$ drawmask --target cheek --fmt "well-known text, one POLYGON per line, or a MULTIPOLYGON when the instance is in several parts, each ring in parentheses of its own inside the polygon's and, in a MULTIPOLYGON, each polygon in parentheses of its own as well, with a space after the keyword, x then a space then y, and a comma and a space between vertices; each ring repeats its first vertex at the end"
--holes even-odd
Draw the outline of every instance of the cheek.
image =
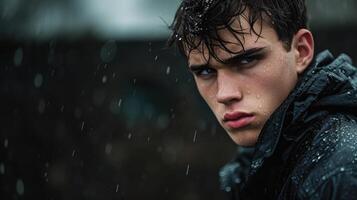
POLYGON ((196 84, 196 86, 201 96, 212 109, 213 109, 214 103, 214 98, 215 96, 214 89, 213 85, 206 82, 200 82, 202 81, 195 80, 196 84))
POLYGON ((265 73, 260 73, 256 80, 257 86, 256 90, 261 92, 256 95, 261 96, 260 102, 261 102, 263 108, 266 112, 270 113, 274 110, 283 102, 295 85, 297 80, 297 76, 291 68, 291 64, 288 63, 280 58, 276 60, 280 62, 275 62, 265 66, 264 69, 265 73))

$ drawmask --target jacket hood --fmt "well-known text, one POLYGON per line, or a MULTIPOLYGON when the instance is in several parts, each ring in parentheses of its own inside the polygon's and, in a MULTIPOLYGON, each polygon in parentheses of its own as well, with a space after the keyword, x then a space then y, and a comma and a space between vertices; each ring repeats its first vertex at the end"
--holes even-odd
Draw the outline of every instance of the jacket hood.
MULTIPOLYGON (((357 116, 357 75, 356 70, 352 63, 351 59, 346 55, 342 54, 335 59, 330 52, 326 50, 316 56, 314 60, 302 75, 294 89, 285 100, 270 117, 263 128, 256 145, 251 165, 250 175, 254 174, 262 165, 265 159, 271 156, 275 150, 278 143, 281 138, 288 140, 296 140, 302 135, 289 135, 290 132, 284 131, 298 124, 304 123, 308 123, 316 117, 313 113, 323 113, 315 111, 332 112, 337 111, 357 116)), ((291 131, 294 133, 300 133, 297 131, 291 131)))

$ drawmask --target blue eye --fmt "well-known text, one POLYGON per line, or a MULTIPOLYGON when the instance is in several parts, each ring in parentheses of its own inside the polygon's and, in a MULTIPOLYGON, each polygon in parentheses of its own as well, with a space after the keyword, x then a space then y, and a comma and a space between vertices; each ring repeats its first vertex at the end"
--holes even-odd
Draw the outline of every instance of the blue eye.
POLYGON ((242 58, 239 62, 239 64, 244 65, 250 64, 251 63, 257 60, 257 58, 253 57, 245 57, 247 58, 242 58))
POLYGON ((205 68, 203 69, 199 69, 193 70, 194 75, 201 78, 208 78, 215 73, 215 70, 210 68, 205 68))

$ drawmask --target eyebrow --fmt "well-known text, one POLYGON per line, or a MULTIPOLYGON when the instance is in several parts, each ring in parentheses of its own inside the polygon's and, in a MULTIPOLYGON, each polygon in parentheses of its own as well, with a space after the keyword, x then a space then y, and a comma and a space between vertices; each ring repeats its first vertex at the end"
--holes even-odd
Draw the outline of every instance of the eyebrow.
MULTIPOLYGON (((244 58, 248 57, 253 54, 260 52, 266 48, 264 47, 256 47, 258 48, 253 48, 241 51, 229 58, 221 61, 223 61, 223 63, 229 64, 233 63, 238 60, 240 60, 244 58)), ((211 66, 207 63, 203 64, 195 65, 190 65, 189 68, 190 71, 195 71, 203 69, 210 67, 211 66)))

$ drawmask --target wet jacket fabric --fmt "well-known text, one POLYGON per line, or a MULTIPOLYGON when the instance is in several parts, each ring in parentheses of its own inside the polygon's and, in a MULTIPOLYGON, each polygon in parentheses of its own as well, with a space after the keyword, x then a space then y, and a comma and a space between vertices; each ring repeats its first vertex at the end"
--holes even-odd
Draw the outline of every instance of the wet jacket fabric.
POLYGON ((222 189, 226 192, 230 199, 340 199, 357 199, 357 73, 357 69, 353 66, 350 58, 344 54, 335 59, 329 51, 324 51, 315 57, 315 61, 306 69, 296 86, 286 99, 271 116, 265 124, 254 148, 246 149, 240 148, 236 158, 221 169, 220 176, 222 189))

